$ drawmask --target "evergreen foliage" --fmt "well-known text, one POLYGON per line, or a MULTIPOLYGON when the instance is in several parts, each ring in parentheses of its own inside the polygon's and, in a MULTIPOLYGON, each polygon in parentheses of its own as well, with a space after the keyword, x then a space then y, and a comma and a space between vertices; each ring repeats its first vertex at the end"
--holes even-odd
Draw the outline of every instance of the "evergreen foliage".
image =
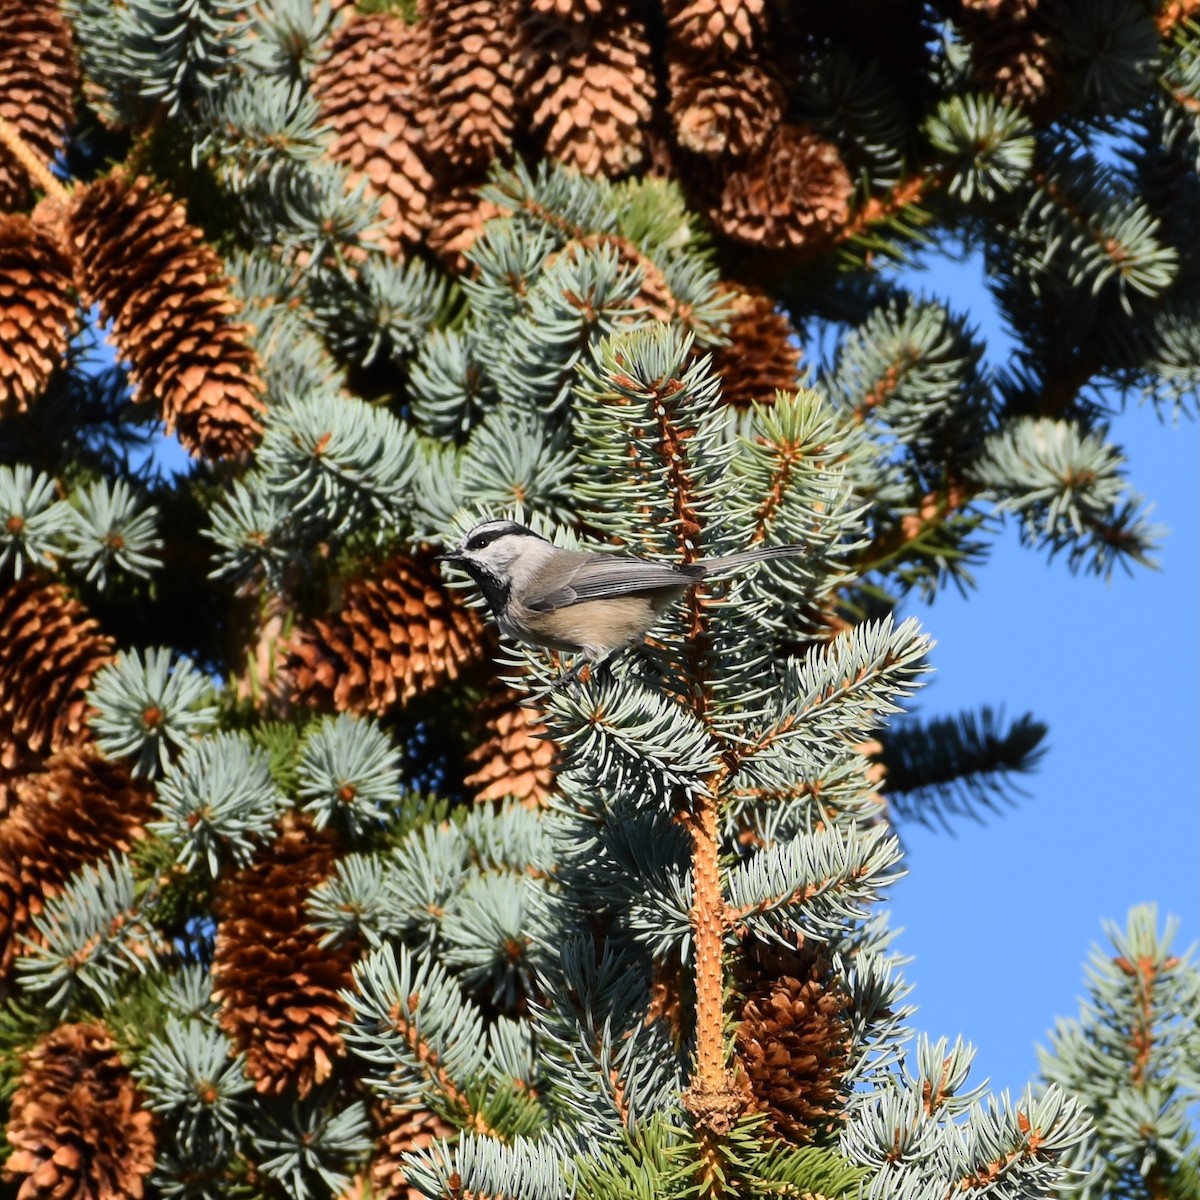
POLYGON ((1193 1195, 1200 1178, 1200 1155, 1193 1118, 1200 1087, 1195 1068, 1200 1042, 1200 975, 1194 947, 1181 955, 1171 952, 1179 921, 1169 917, 1160 933, 1156 907, 1148 904, 1130 910, 1125 930, 1106 921, 1107 947, 1094 946, 1086 971, 1087 991, 1078 1018, 1058 1021, 1046 1048, 1038 1048, 1043 1078, 1075 1091, 1092 1114, 1094 1129, 1078 1158, 1083 1171, 1065 1194, 1085 1200, 1102 1197, 1120 1200, 1159 1196, 1174 1198, 1193 1195))
POLYGON ((1097 575, 1152 562, 1156 536, 1111 435, 1123 395, 1193 412, 1200 373, 1200 34, 1189 3, 870 4, 429 0, 421 6, 300 0, 63 0, 40 0, 0 22, 0 90, 39 87, 31 59, 80 63, 76 125, 63 131, 46 96, 14 116, 0 99, 0 193, 38 233, 41 258, 0 265, 0 1079, 12 1152, 4 1175, 21 1196, 554 1198, 810 1197, 886 1199, 1191 1196, 1200 1177, 1188 1108, 1196 1099, 1198 976, 1140 910, 1093 966, 1083 1015, 1056 1030, 1041 1089, 997 1097, 968 1081, 973 1049, 921 1036, 881 901, 905 867, 898 825, 996 810, 1044 752, 1035 716, 904 717, 937 652, 905 603, 969 584, 997 523, 1012 514, 1025 542, 1097 575), (683 562, 789 542, 804 550, 685 594, 639 645, 600 665, 497 640, 472 589, 432 559, 481 519, 516 518, 556 543, 683 562), (979 253, 1018 348, 1007 365, 991 365, 967 312, 907 289, 893 266, 921 243, 979 253), (88 796, 60 793, 43 846, 30 837, 49 803, 31 784, 67 753, 100 753, 114 796, 153 791, 153 814, 91 844, 70 831, 88 796), (146 457, 157 422, 177 428, 194 461, 175 474, 146 457))

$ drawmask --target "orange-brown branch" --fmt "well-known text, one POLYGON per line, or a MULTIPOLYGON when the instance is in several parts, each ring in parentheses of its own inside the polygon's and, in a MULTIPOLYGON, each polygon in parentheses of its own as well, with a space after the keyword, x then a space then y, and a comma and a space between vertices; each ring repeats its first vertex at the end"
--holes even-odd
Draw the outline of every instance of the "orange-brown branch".
POLYGON ((27 173, 34 184, 38 187, 49 197, 65 206, 70 201, 70 192, 53 174, 46 163, 31 149, 14 126, 0 116, 0 142, 27 173))
MULTIPOLYGON (((744 1111, 746 1101, 726 1060, 724 1020, 724 938, 730 922, 720 883, 718 806, 729 768, 723 766, 709 779, 707 792, 694 796, 683 820, 692 837, 692 876, 693 892, 691 916, 695 961, 696 1019, 696 1067, 692 1082, 681 1099, 694 1119, 698 1135, 714 1154, 719 1153, 719 1140, 728 1134, 744 1111)), ((711 1164, 710 1181, 719 1179, 719 1164, 711 1164)))
POLYGON ((940 170, 910 177, 900 182, 885 196, 871 198, 860 208, 838 234, 838 241, 847 242, 863 234, 870 226, 883 222, 906 207, 916 203, 927 193, 942 185, 943 174, 940 170))
POLYGON ((1132 1056, 1131 1078, 1135 1086, 1143 1086, 1146 1081, 1146 1075, 1154 1042, 1153 1026, 1154 1022, 1153 990, 1157 967, 1153 959, 1143 956, 1133 963, 1123 956, 1114 960, 1117 967, 1134 980, 1135 1002, 1135 1021, 1129 1035, 1129 1046, 1132 1056))
POLYGON ((1028 1136, 1026 1144, 980 1167, 978 1171, 960 1180, 957 1186, 962 1190, 970 1188, 982 1188, 994 1182, 1013 1162, 1026 1158, 1041 1159, 1045 1157, 1045 1136, 1041 1130, 1034 1129, 1027 1115, 1019 1111, 1017 1117, 1020 1130, 1028 1136))
POLYGON ((964 481, 951 479, 942 490, 923 496, 919 512, 906 515, 886 533, 878 536, 862 551, 855 564, 857 577, 861 577, 902 555, 908 547, 918 540, 930 529, 942 523, 955 512, 968 506, 979 490, 964 481))
POLYGON ((797 464, 802 456, 801 447, 794 443, 789 442, 774 447, 780 454, 765 498, 759 509, 752 541, 757 543, 765 537, 768 525, 783 502, 783 498, 790 489, 797 464))
MULTIPOLYGON (((781 907, 801 904, 822 892, 835 882, 854 881, 864 877, 867 873, 865 868, 845 875, 831 876, 798 888, 772 902, 772 907, 781 907)), ((729 926, 739 933, 739 927, 747 918, 761 911, 759 906, 751 904, 735 908, 727 908, 726 915, 729 926)))
POLYGON ((471 1129, 483 1135, 503 1139, 503 1134, 490 1126, 479 1112, 473 1112, 469 1097, 457 1084, 441 1064, 438 1054, 420 1036, 414 1023, 410 1018, 419 1003, 419 995, 408 996, 407 1004, 394 1005, 390 1014, 393 1028, 403 1036, 411 1051, 426 1070, 430 1079, 438 1085, 449 1102, 463 1111, 469 1118, 471 1129))

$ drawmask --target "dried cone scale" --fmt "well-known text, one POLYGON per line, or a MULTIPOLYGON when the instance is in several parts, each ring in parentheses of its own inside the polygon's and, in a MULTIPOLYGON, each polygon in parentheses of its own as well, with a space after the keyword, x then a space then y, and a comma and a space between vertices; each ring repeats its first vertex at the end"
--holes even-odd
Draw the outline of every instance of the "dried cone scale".
POLYGON ((380 1102, 374 1114, 376 1128, 375 1153, 358 1185, 358 1190, 345 1193, 339 1200, 422 1200, 425 1193, 409 1183, 403 1159, 405 1153, 426 1149, 439 1139, 453 1139, 459 1131, 451 1123, 431 1112, 421 1109, 414 1111, 380 1102))
POLYGON ((307 703, 355 713, 383 713, 455 677, 466 667, 482 660, 487 642, 482 620, 445 587, 430 555, 395 557, 374 570, 371 576, 345 585, 339 613, 328 619, 319 619, 293 636, 287 661, 297 698, 307 703))
POLYGON ((525 7, 531 13, 544 18, 553 19, 563 23, 582 23, 592 20, 602 14, 606 0, 525 0, 525 7))
POLYGON ((966 0, 958 20, 965 41, 970 48, 972 75, 979 84, 1000 97, 1034 112, 1047 101, 1058 82, 1058 70, 1054 59, 1055 45, 1047 10, 1053 8, 1053 0, 977 0, 966 0))
POLYGON ((466 256, 488 220, 500 214, 501 210, 496 204, 479 196, 476 182, 456 186, 434 200, 432 208, 432 224, 424 243, 451 273, 462 276, 470 272, 470 264, 466 256))
POLYGON ((0 590, 0 764, 11 766, 26 752, 40 756, 87 739, 87 691, 94 673, 113 659, 112 641, 101 632, 98 624, 64 586, 26 578, 0 590))
POLYGON ((17 804, 0 826, 0 979, 7 976, 15 956, 23 952, 23 940, 32 934, 32 918, 42 911, 45 900, 58 892, 79 868, 99 861, 113 851, 128 853, 145 832, 145 824, 154 813, 154 795, 150 786, 133 780, 125 767, 102 758, 94 749, 70 747, 49 758, 41 769, 24 777, 16 785, 17 804))
POLYGON ((101 1024, 64 1024, 40 1039, 26 1057, 17 1090, 12 1100, 6 1135, 12 1151, 2 1169, 6 1182, 19 1185, 18 1200, 137 1200, 143 1195, 145 1179, 155 1164, 155 1139, 151 1113, 142 1108, 135 1083, 107 1029, 101 1024))
MULTIPOLYGON (((8 0, 0 6, 0 119, 10 125, 29 150, 45 165, 53 161, 74 118, 74 95, 79 79, 71 32, 56 0, 8 0)), ((27 205, 31 192, 29 177, 6 146, 0 145, 0 211, 11 211, 27 205)))
POLYGON ((423 23, 411 26, 398 16, 382 13, 350 19, 331 39, 329 55, 315 74, 314 87, 324 123, 334 130, 332 157, 348 168, 353 185, 365 180, 369 193, 379 199, 385 223, 382 247, 393 255, 401 254, 405 246, 419 244, 432 224, 431 204, 436 185, 424 136, 433 116, 424 85, 429 53, 429 33, 423 23))
POLYGON ((332 872, 335 860, 334 840, 298 820, 286 823, 279 836, 248 866, 221 879, 216 902, 217 926, 212 973, 219 1023, 246 1058, 246 1073, 259 1092, 278 1094, 291 1091, 302 1098, 329 1077, 345 1049, 338 1027, 348 1012, 337 992, 350 986, 355 946, 321 947, 321 932, 306 923, 305 903, 311 890, 332 872))
POLYGON ((674 39, 693 52, 717 55, 734 55, 760 42, 766 33, 768 17, 767 0, 664 0, 663 9, 669 32, 674 39))
POLYGON ((113 338, 122 357, 129 361, 136 396, 154 398, 169 432, 174 431, 191 454, 219 459, 253 449, 262 433, 259 416, 265 411, 256 355, 248 339, 248 328, 233 319, 240 309, 231 292, 219 256, 188 221, 182 205, 140 178, 130 181, 116 173, 78 192, 68 224, 83 300, 98 305, 103 319, 113 321, 113 338))
POLYGON ((71 263, 62 243, 52 228, 27 216, 14 213, 0 215, 0 419, 24 411, 44 389, 55 367, 61 362, 67 347, 76 306, 72 294, 71 263))

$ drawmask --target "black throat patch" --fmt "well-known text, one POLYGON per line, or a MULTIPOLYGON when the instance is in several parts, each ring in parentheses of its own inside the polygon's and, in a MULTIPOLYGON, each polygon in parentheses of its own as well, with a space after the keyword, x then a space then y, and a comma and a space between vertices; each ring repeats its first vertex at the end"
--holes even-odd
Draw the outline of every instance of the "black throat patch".
POLYGON ((511 590, 511 582, 501 578, 491 571, 473 562, 465 561, 460 564, 471 576, 478 585, 495 617, 499 618, 507 607, 511 590))

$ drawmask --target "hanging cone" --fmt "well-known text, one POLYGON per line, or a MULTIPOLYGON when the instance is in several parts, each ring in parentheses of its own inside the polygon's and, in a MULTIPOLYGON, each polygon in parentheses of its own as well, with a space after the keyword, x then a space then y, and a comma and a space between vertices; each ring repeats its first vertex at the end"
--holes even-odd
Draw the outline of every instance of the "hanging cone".
POLYGON ((836 146, 804 125, 781 124, 760 150, 743 163, 730 163, 708 214, 716 226, 727 236, 743 243, 768 248, 817 249, 828 244, 847 221, 853 186, 836 146))
POLYGON ((136 396, 153 396, 169 432, 177 431, 181 442, 191 454, 218 459, 253 449, 261 436, 262 382, 246 326, 231 320, 240 307, 231 292, 219 256, 204 242, 202 233, 188 223, 183 206, 142 179, 130 181, 116 173, 81 190, 69 220, 70 237, 79 267, 80 288, 86 302, 98 304, 103 319, 113 321, 113 339, 122 358, 128 360, 136 396))
POLYGON ((653 113, 656 85, 649 41, 644 24, 637 18, 631 5, 617 0, 598 21, 572 26, 528 16, 522 24, 516 87, 529 105, 533 132, 542 138, 545 155, 588 174, 616 177, 632 172, 646 160, 647 132, 653 113))
POLYGON ((100 631, 98 624, 64 586, 26 578, 0 591, 0 764, 12 767, 24 752, 38 757, 90 738, 85 721, 88 709, 86 693, 94 673, 113 659, 112 641, 100 631))
POLYGON ((128 853, 137 840, 145 836, 145 824, 154 813, 154 790, 147 784, 133 780, 125 766, 102 759, 94 749, 68 748, 49 758, 38 772, 26 776, 15 785, 17 804, 0 826, 0 979, 8 976, 14 958, 25 951, 23 940, 33 935, 32 918, 42 911, 46 899, 56 894, 81 867, 98 862, 113 851, 128 853))
POLYGON ((403 1159, 405 1153, 426 1149, 439 1139, 453 1139, 459 1132, 457 1128, 442 1118, 426 1110, 408 1111, 382 1102, 377 1105, 373 1115, 376 1128, 376 1152, 363 1174, 339 1200, 423 1200, 424 1193, 409 1183, 403 1159))
POLYGON ((479 739, 465 758, 470 771, 464 778, 465 785, 474 792, 477 802, 489 802, 511 797, 530 807, 542 807, 554 788, 556 744, 547 738, 548 729, 535 711, 519 703, 519 696, 507 687, 495 688, 478 708, 481 728, 479 739))
POLYGON ((493 202, 480 198, 477 191, 483 179, 454 187, 434 200, 431 212, 431 225, 425 243, 439 259, 449 272, 459 276, 469 273, 470 265, 465 256, 482 230, 486 221, 500 214, 502 210, 493 202))
MULTIPOLYGON (((74 92, 80 80, 70 28, 56 0, 10 0, 0 5, 0 117, 13 128, 28 149, 47 167, 55 158, 74 119, 74 92)), ((27 206, 33 192, 28 175, 7 147, 0 145, 0 211, 10 211, 27 206)))
POLYGON ((726 333, 730 343, 713 352, 713 366, 722 381, 722 393, 725 403, 741 408, 756 402, 773 402, 777 390, 793 391, 798 383, 801 353, 798 335, 787 316, 779 310, 769 295, 757 288, 744 288, 736 291, 731 321, 726 333))
POLYGON ((515 119, 513 48, 516 27, 514 6, 506 0, 426 0, 422 5, 422 23, 428 31, 429 50, 425 76, 427 93, 432 103, 432 120, 425 132, 428 148, 452 174, 484 170, 493 158, 504 157, 511 147, 515 119))
POLYGON ((959 21, 964 39, 970 47, 972 75, 977 83, 1001 98, 1035 112, 1046 102, 1058 84, 1058 73, 1052 29, 1046 12, 1053 4, 1037 0, 965 0, 959 21))
POLYGON ((293 636, 287 660, 297 699, 310 705, 357 713, 382 713, 408 703, 412 698, 458 676, 463 669, 482 660, 488 644, 481 618, 445 587, 429 554, 418 557, 400 556, 381 564, 371 576, 346 584, 339 613, 328 620, 319 620, 293 636))
POLYGON ((348 1012, 337 991, 351 986, 351 968, 357 956, 356 946, 321 947, 321 932, 305 923, 305 903, 311 890, 333 871, 336 856, 333 836, 293 819, 251 865, 221 879, 215 907, 218 918, 212 973, 219 1023, 246 1058, 246 1073, 259 1092, 277 1094, 290 1091, 302 1098, 331 1075, 335 1060, 345 1053, 338 1025, 348 1012))
POLYGON ((418 245, 431 226, 431 198, 436 188, 424 135, 433 118, 423 79, 429 55, 429 36, 424 24, 409 26, 401 18, 381 13, 349 20, 331 39, 329 55, 314 76, 314 91, 320 103, 322 120, 335 131, 331 156, 349 169, 352 184, 366 179, 368 191, 379 199, 386 223, 382 246, 388 253, 399 256, 406 245, 418 245))
POLYGON ((145 1179, 154 1166, 155 1144, 151 1113, 142 1109, 136 1086, 107 1029, 101 1024, 65 1024, 42 1038, 27 1055, 17 1091, 12 1100, 6 1135, 13 1150, 2 1170, 6 1181, 19 1187, 18 1200, 136 1200, 143 1196, 145 1179))
POLYGON ((676 55, 669 59, 669 109, 677 142, 687 150, 708 157, 743 157, 760 148, 782 119, 785 100, 783 88, 777 72, 750 58, 715 64, 689 55, 676 55))
POLYGON ((762 42, 768 26, 767 0, 663 0, 663 10, 671 36, 693 53, 733 55, 762 42))
POLYGON ((44 389, 54 368, 61 362, 67 347, 76 306, 72 296, 71 264, 58 237, 40 223, 20 214, 0 215, 0 419, 24 411, 44 389))
POLYGON ((739 967, 741 1000, 735 1037, 736 1053, 755 1107, 765 1113, 776 1134, 796 1142, 809 1142, 817 1131, 828 1128, 842 1110, 850 1058, 851 1031, 844 1014, 849 1001, 823 954, 806 946, 799 950, 747 941, 739 967))

